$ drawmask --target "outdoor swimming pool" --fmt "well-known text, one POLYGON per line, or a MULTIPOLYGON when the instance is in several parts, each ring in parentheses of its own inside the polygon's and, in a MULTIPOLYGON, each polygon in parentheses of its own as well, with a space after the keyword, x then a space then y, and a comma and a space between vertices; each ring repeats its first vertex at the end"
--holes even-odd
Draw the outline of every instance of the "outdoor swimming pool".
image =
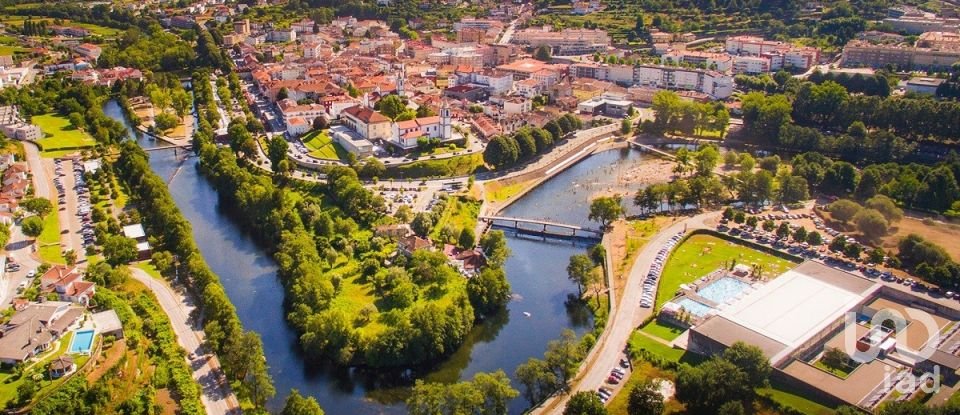
POLYGON ((80 353, 89 354, 93 342, 94 334, 94 330, 84 330, 75 332, 74 337, 68 350, 71 353, 80 353))
POLYGON ((718 304, 723 304, 737 297, 745 290, 749 287, 749 284, 738 279, 729 277, 723 277, 700 289, 697 293, 699 296, 718 304))
POLYGON ((694 315, 698 317, 703 317, 707 315, 713 309, 706 305, 697 301, 684 297, 677 301, 676 300, 676 304, 680 306, 689 313, 694 315))

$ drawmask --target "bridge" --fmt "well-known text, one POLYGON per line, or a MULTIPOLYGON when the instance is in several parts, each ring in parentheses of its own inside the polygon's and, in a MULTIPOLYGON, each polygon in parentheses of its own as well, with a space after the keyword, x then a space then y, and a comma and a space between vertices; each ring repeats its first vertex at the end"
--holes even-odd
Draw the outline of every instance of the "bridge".
POLYGON ((627 141, 630 145, 639 149, 643 151, 646 151, 654 153, 664 157, 670 160, 675 160, 676 156, 674 155, 646 144, 642 144, 635 141, 627 141))
POLYGON ((179 149, 193 149, 193 144, 191 141, 190 143, 178 144, 173 144, 164 146, 149 148, 145 148, 142 150, 149 152, 154 151, 158 151, 172 149, 176 150, 179 149))
POLYGON ((603 236, 603 232, 599 230, 587 228, 580 226, 544 220, 497 216, 480 216, 479 220, 483 221, 489 224, 488 229, 494 226, 516 230, 518 233, 522 233, 561 238, 600 240, 603 236))

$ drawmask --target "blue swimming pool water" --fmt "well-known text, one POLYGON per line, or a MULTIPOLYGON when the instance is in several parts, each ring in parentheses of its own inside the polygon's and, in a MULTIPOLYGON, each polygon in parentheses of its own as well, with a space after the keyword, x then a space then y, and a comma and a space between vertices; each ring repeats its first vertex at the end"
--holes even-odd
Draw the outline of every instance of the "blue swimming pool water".
POLYGON ((92 346, 94 334, 93 330, 76 331, 69 349, 69 353, 89 353, 92 346))
POLYGON ((700 296, 717 304, 722 304, 740 295, 750 285, 738 279, 729 277, 723 277, 701 289, 696 293, 700 296))
POLYGON ((704 304, 697 301, 686 298, 682 298, 676 302, 676 303, 689 313, 699 317, 703 317, 712 310, 712 308, 704 304))

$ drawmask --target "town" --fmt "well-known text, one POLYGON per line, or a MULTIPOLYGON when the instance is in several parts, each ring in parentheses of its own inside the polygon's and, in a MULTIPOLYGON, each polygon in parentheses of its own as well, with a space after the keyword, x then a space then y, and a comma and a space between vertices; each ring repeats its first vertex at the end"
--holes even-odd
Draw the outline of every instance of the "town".
POLYGON ((423 0, 168 0, 91 2, 10 0, 0 6, 0 403, 9 413, 239 414, 407 413, 414 414, 942 414, 960 409, 960 155, 960 5, 954 1, 598 0, 481 1, 423 0))

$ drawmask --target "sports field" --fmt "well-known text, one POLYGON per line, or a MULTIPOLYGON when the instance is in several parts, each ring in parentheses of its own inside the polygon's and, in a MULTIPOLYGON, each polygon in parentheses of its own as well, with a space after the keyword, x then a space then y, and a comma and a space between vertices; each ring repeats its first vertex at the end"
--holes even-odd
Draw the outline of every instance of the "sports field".
POLYGON ((691 236, 675 248, 666 263, 661 278, 657 294, 656 307, 674 297, 681 284, 687 284, 722 267, 730 267, 734 260, 736 264, 742 264, 761 267, 763 277, 772 278, 794 267, 794 263, 756 250, 749 247, 731 242, 709 235, 698 234, 691 236))
POLYGON ((95 140, 87 133, 72 126, 67 118, 56 114, 46 114, 32 117, 32 123, 38 125, 43 132, 45 137, 37 141, 45 152, 59 149, 68 148, 73 149, 81 147, 91 147, 95 145, 95 140))

